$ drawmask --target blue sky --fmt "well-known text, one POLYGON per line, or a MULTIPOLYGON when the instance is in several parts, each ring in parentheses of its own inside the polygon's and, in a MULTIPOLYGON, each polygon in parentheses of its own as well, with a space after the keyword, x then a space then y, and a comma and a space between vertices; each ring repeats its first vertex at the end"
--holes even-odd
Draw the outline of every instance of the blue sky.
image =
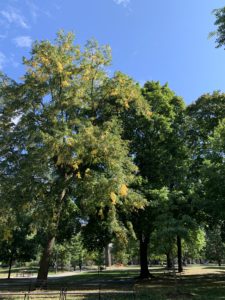
POLYGON ((0 69, 12 78, 17 79, 23 74, 22 57, 29 55, 33 40, 54 39, 57 31, 61 29, 74 32, 76 36, 76 43, 83 45, 89 39, 96 38, 100 44, 109 44, 112 49, 113 60, 111 70, 121 70, 142 84, 148 80, 157 80, 163 84, 168 82, 170 87, 188 103, 195 101, 201 94, 218 90, 225 91, 225 51, 221 49, 215 49, 214 39, 208 39, 209 32, 214 30, 214 17, 212 13, 212 9, 222 7, 225 3, 220 0, 81 0, 0 0, 0 69))

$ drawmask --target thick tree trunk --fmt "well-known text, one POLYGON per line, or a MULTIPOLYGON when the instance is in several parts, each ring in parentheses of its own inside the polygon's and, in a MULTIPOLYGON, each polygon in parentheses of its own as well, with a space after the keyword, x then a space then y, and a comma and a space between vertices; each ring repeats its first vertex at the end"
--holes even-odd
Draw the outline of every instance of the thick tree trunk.
POLYGON ((169 251, 167 254, 166 252, 167 262, 167 269, 170 270, 173 268, 173 262, 171 257, 171 253, 169 251))
POLYGON ((221 259, 218 259, 218 265, 220 268, 221 264, 221 259))
POLYGON ((151 277, 148 267, 148 256, 147 252, 148 248, 149 240, 144 237, 143 236, 140 240, 140 268, 141 266, 140 274, 140 278, 142 278, 142 279, 151 277))
POLYGON ((9 266, 8 275, 8 279, 10 279, 11 275, 11 271, 13 259, 13 255, 11 255, 9 262, 9 266))
POLYGON ((58 205, 57 219, 56 219, 54 228, 53 233, 49 233, 49 237, 46 244, 45 248, 43 250, 42 256, 40 261, 39 266, 37 281, 37 286, 44 286, 44 284, 47 280, 49 267, 50 257, 51 259, 52 252, 54 245, 60 219, 63 205, 63 202, 65 198, 66 193, 66 189, 64 188, 61 193, 61 194, 58 205))
POLYGON ((179 273, 183 272, 182 257, 182 249, 181 240, 180 236, 177 236, 177 250, 178 266, 178 271, 179 273))
POLYGON ((41 285, 46 281, 48 276, 49 264, 51 256, 55 241, 55 237, 50 237, 47 242, 46 246, 43 251, 39 266, 38 276, 37 279, 38 283, 41 285))

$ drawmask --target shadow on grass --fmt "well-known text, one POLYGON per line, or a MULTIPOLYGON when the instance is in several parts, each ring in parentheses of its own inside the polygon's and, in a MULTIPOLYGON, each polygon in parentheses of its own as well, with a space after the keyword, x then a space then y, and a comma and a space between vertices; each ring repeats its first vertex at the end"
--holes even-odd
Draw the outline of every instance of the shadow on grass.
MULTIPOLYGON (((31 267, 13 267, 11 271, 12 276, 14 274, 22 273, 21 274, 24 272, 29 273, 37 273, 38 269, 37 267, 35 268, 36 267, 29 268, 31 267)), ((8 267, 4 267, 6 268, 0 268, 0 274, 4 274, 2 275, 6 274, 7 276, 8 272, 8 269, 9 271, 8 267)))
MULTIPOLYGON (((100 273, 96 272, 83 273, 64 277, 52 277, 48 279, 47 286, 47 291, 59 291, 63 288, 65 288, 69 291, 91 292, 95 291, 95 295, 90 294, 72 298, 71 299, 99 299, 98 291, 100 291, 100 299, 120 300, 133 299, 141 299, 164 300, 174 299, 180 300, 185 299, 208 300, 212 300, 216 299, 225 300, 225 274, 189 275, 188 276, 182 275, 176 277, 176 280, 173 276, 169 277, 163 275, 158 272, 154 272, 155 278, 153 279, 141 280, 135 280, 139 272, 138 270, 132 270, 106 270, 100 273), (134 293, 127 293, 133 291, 134 293)), ((25 292, 29 290, 35 290, 36 278, 25 279, 21 278, 20 279, 14 278, 10 280, 4 279, 0 279, 0 291, 4 292, 5 291, 25 292)), ((66 299, 70 299, 69 295, 66 299)))

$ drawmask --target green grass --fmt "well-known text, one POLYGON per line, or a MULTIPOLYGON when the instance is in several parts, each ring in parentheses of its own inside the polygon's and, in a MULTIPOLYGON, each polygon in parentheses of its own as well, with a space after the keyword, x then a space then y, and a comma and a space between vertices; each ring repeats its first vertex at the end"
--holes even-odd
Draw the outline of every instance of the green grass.
MULTIPOLYGON (((177 280, 167 274, 163 268, 151 268, 151 272, 155 275, 155 279, 143 280, 138 280, 138 276, 139 272, 137 268, 129 267, 125 269, 105 270, 102 272, 76 272, 70 276, 56 277, 50 277, 47 284, 47 290, 52 293, 57 292, 52 298, 49 294, 44 298, 40 295, 33 295, 28 299, 59 299, 59 291, 63 288, 67 288, 68 292, 74 291, 82 293, 89 292, 89 295, 67 295, 66 299, 94 300, 99 299, 99 291, 100 293, 100 299, 113 300, 133 300, 131 299, 139 300, 149 299, 156 300, 167 300, 171 299, 180 300, 192 299, 201 300, 212 300, 216 299, 225 300, 225 269, 214 265, 208 266, 195 266, 191 269, 195 274, 177 276, 177 280), (135 294, 126 294, 126 291, 133 291, 135 294), (202 274, 207 270, 208 274, 202 274), (90 294, 94 292, 96 294, 90 294)), ((29 290, 35 292, 35 278, 14 278, 9 280, 1 278, 0 281, 0 292, 20 292, 22 297, 16 296, 9 298, 4 297, 0 299, 24 299, 24 293, 29 290)), ((6 274, 4 272, 0 274, 6 274)))

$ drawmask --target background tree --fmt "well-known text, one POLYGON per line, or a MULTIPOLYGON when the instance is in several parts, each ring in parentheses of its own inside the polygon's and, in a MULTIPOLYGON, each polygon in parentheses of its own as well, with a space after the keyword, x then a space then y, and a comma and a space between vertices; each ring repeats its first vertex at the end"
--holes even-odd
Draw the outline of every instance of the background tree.
POLYGON ((164 200, 169 198, 169 192, 181 190, 181 181, 184 177, 185 167, 185 162, 187 155, 183 139, 182 125, 184 113, 184 103, 182 99, 176 96, 174 92, 169 89, 168 85, 161 86, 158 82, 146 82, 142 92, 151 109, 149 112, 150 118, 145 119, 140 116, 135 118, 128 114, 126 116, 126 133, 128 137, 132 142, 131 151, 135 162, 139 169, 139 173, 143 180, 139 188, 148 201, 148 205, 144 211, 139 211, 138 214, 134 214, 132 219, 135 232, 140 242, 140 250, 141 278, 149 277, 147 252, 150 235, 154 231, 157 218, 162 213, 164 200))
POLYGON ((0 243, 0 260, 5 263, 8 264, 9 268, 8 275, 8 279, 10 279, 11 273, 12 264, 15 262, 28 262, 36 257, 37 249, 37 241, 33 232, 31 224, 31 221, 29 217, 24 215, 22 217, 17 215, 17 222, 13 229, 9 227, 7 231, 4 231, 4 235, 0 243))
POLYGON ((209 226, 212 227, 217 224, 224 231, 225 212, 224 209, 225 189, 223 184, 221 184, 225 178, 225 163, 224 159, 225 143, 225 119, 223 119, 215 129, 213 135, 209 139, 208 150, 208 154, 205 158, 204 165, 202 169, 205 202, 204 203, 204 207, 209 217, 209 226))
POLYGON ((201 96, 197 101, 187 107, 188 123, 187 139, 192 159, 189 170, 189 180, 192 187, 192 198, 194 199, 195 207, 195 213, 197 213, 197 220, 199 224, 206 225, 221 223, 221 219, 219 215, 223 210, 219 205, 219 201, 216 202, 221 187, 219 187, 219 182, 221 182, 221 177, 215 169, 212 169, 217 165, 216 161, 218 158, 221 162, 221 156, 219 159, 221 148, 220 150, 213 146, 213 137, 221 121, 225 116, 225 94, 218 92, 214 92, 214 93, 201 96))
POLYGON ((205 259, 205 254, 206 236, 205 229, 200 227, 196 229, 198 230, 190 230, 188 236, 188 238, 186 240, 185 239, 183 244, 184 254, 183 258, 185 263, 191 264, 194 259, 200 260, 205 259))
POLYGON ((223 259, 224 259, 225 255, 225 244, 222 239, 221 234, 221 230, 220 226, 217 226, 212 229, 213 230, 208 230, 206 236, 206 243, 205 252, 206 258, 213 261, 217 261, 217 262, 220 267, 223 259))

